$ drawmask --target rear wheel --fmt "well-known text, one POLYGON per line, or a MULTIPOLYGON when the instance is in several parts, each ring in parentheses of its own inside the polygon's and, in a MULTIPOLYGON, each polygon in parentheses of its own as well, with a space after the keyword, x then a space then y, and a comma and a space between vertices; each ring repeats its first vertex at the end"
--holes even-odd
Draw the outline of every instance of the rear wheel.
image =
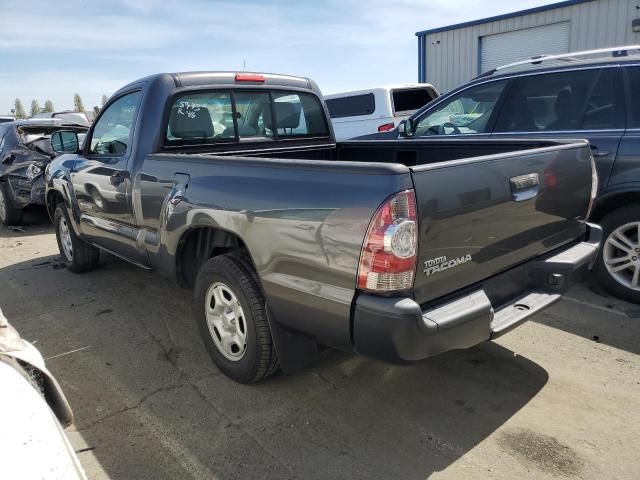
POLYGON ((9 190, 9 187, 6 182, 0 182, 0 224, 7 226, 12 226, 22 224, 23 210, 15 206, 9 190))
POLYGON ((640 205, 630 205, 614 211, 604 217, 600 223, 604 231, 604 241, 595 266, 594 271, 599 282, 607 291, 620 298, 633 302, 640 303, 640 205))
POLYGON ((54 222, 57 241, 61 255, 67 269, 75 273, 81 273, 90 271, 94 269, 98 266, 100 253, 98 249, 90 245, 79 238, 74 231, 67 213, 66 208, 60 203, 56 208, 54 215, 54 222))
POLYGON ((279 369, 279 365, 266 315, 264 298, 250 264, 238 258, 236 254, 227 254, 210 259, 202 266, 196 280, 195 292, 197 324, 205 346, 214 362, 226 376, 241 383, 253 383, 269 377, 279 369))

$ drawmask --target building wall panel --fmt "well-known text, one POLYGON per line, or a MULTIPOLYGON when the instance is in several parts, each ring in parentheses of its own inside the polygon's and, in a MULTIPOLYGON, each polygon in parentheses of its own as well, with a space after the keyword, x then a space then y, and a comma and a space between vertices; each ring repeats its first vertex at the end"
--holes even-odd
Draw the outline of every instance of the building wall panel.
POLYGON ((424 35, 422 66, 421 79, 434 84, 440 92, 445 92, 469 80, 478 74, 479 43, 482 36, 506 32, 565 21, 570 22, 569 44, 572 51, 640 43, 640 33, 632 33, 631 22, 634 18, 640 18, 640 10, 636 9, 637 2, 630 0, 592 0, 589 1, 528 14, 424 35))

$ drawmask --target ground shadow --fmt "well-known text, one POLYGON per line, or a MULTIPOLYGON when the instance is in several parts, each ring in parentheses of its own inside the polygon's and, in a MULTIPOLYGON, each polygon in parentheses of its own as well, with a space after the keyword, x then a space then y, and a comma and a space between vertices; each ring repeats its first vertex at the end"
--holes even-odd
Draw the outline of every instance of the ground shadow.
POLYGON ((222 376, 208 358, 192 320, 191 291, 181 289, 157 274, 145 272, 113 258, 106 258, 100 270, 77 276, 59 267, 59 257, 49 256, 0 269, 0 302, 6 315, 26 339, 35 341, 68 395, 76 415, 74 443, 91 478, 243 478, 383 478, 422 479, 450 465, 493 433, 533 398, 548 381, 547 372, 538 365, 497 344, 488 343, 466 351, 452 352, 413 366, 399 368, 349 354, 327 351, 308 372, 294 377, 280 375, 254 386, 238 385, 222 376))
POLYGON ((44 207, 35 205, 31 205, 24 209, 23 220, 19 226, 13 226, 7 227, 0 224, 0 238, 18 238, 28 236, 38 235, 53 232, 53 227, 46 211, 44 207))
POLYGON ((585 338, 598 343, 602 343, 635 354, 640 354, 640 306, 623 301, 611 295, 600 287, 592 275, 585 282, 575 286, 565 297, 562 301, 543 314, 535 317, 536 322, 562 330, 585 338))

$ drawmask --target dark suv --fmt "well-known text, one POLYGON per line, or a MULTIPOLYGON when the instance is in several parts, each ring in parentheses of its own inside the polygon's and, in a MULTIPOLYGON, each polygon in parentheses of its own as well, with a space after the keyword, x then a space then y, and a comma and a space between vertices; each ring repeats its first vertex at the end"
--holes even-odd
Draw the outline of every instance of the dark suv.
POLYGON ((498 68, 483 74, 466 84, 434 100, 393 131, 369 137, 384 139, 403 137, 408 139, 434 135, 488 137, 585 138, 590 142, 599 178, 598 196, 591 219, 603 226, 606 240, 593 270, 602 285, 614 295, 640 303, 640 54, 639 46, 539 57, 498 68))

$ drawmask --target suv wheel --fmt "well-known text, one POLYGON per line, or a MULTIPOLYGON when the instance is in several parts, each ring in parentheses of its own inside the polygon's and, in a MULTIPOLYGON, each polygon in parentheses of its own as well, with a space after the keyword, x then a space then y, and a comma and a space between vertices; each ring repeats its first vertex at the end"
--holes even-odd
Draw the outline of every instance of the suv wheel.
POLYGON ((640 205, 631 205, 611 212, 599 222, 604 230, 604 241, 593 271, 601 285, 613 295, 632 302, 640 303, 640 205))
POLYGON ((14 206, 9 190, 9 188, 6 182, 0 182, 0 222, 2 225, 9 226, 18 225, 22 222, 23 210, 14 206))
POLYGON ((57 241, 62 258, 67 269, 75 273, 81 273, 90 271, 94 269, 98 266, 100 253, 98 249, 80 239, 76 234, 72 226, 67 212, 62 203, 56 207, 54 215, 54 223, 57 241))
POLYGON ((269 377, 279 369, 279 365, 265 311, 265 300, 249 262, 245 262, 235 254, 226 254, 208 260, 201 268, 196 280, 195 292, 196 310, 196 321, 205 346, 214 362, 225 375, 241 383, 254 383, 269 377))

